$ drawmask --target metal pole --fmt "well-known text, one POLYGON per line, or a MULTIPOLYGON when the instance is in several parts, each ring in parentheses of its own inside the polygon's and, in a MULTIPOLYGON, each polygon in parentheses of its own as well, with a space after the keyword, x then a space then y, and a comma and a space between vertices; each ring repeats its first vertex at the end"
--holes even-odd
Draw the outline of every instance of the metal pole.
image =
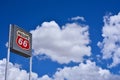
POLYGON ((11 30, 11 25, 10 23, 9 33, 9 37, 8 46, 8 50, 6 63, 5 74, 5 80, 8 80, 8 71, 9 67, 8 63, 9 65, 10 53, 10 42, 11 30))
POLYGON ((31 80, 32 76, 31 73, 32 75, 32 55, 30 58, 30 67, 29 76, 29 80, 31 80))

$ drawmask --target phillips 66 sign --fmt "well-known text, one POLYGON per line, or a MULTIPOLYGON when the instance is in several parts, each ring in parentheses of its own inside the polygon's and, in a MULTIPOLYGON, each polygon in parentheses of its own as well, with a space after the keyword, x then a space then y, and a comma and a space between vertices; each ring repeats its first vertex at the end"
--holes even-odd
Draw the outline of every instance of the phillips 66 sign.
POLYGON ((10 50, 15 53, 21 55, 25 57, 31 57, 32 47, 32 34, 27 32, 20 28, 16 25, 11 25, 11 30, 10 43, 10 50))

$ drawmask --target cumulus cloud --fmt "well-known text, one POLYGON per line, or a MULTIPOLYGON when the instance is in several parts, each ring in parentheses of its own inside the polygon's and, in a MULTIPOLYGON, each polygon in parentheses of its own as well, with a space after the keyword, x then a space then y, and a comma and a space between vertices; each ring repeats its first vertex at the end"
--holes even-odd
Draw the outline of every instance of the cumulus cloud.
POLYGON ((77 17, 73 17, 69 20, 76 21, 78 20, 85 21, 84 17, 76 16, 77 17))
POLYGON ((47 75, 45 75, 40 78, 37 80, 54 80, 47 75))
POLYGON ((108 59, 112 58, 113 62, 111 63, 110 67, 113 67, 119 64, 120 62, 120 13, 118 13, 118 15, 111 16, 107 15, 109 16, 104 16, 104 25, 102 30, 103 34, 102 33, 103 38, 104 38, 102 42, 98 42, 98 46, 102 49, 103 57, 103 59, 108 59))
POLYGON ((92 62, 88 60, 85 65, 84 63, 79 64, 79 66, 70 67, 66 67, 62 69, 60 69, 56 72, 54 76, 54 80, 119 80, 120 78, 120 76, 111 74, 109 70, 103 69, 97 66, 96 66, 95 62, 92 62))
MULTIPOLYGON (((21 70, 17 67, 15 66, 11 63, 9 63, 8 77, 9 80, 28 80, 28 74, 25 70, 21 70), (19 77, 18 75, 19 73, 19 77)), ((6 64, 6 59, 2 59, 4 60, 0 60, 0 80, 4 80, 5 70, 5 64, 6 66, 5 62, 6 64)))
POLYGON ((37 27, 36 29, 31 31, 31 32, 33 36, 33 46, 34 54, 36 55, 40 55, 44 54, 51 58, 54 61, 56 61, 60 63, 69 63, 70 61, 77 62, 81 62, 83 60, 83 56, 90 56, 91 54, 91 47, 89 45, 90 42, 89 37, 88 26, 82 26, 76 23, 66 24, 60 28, 60 26, 54 21, 49 21, 51 22, 46 22, 42 23, 42 25, 37 27))
MULTIPOLYGON (((20 65, 18 64, 13 65, 10 61, 9 63, 9 67, 8 74, 8 79, 11 80, 28 80, 29 78, 29 72, 28 74, 26 70, 22 70, 20 69, 20 65)), ((2 59, 4 60, 0 60, 0 80, 6 80, 4 79, 5 77, 5 69, 6 63, 6 59, 2 59)), ((51 80, 51 78, 50 78, 46 75, 42 77, 38 78, 38 75, 36 73, 32 72, 32 79, 30 80, 51 80)))
MULTIPOLYGON (((120 80, 120 76, 111 74, 109 70, 103 69, 97 66, 96 66, 95 62, 92 62, 88 60, 86 63, 81 63, 77 66, 69 67, 64 67, 63 69, 59 68, 58 69, 52 77, 50 77, 47 75, 43 75, 42 77, 38 77, 38 75, 37 74, 33 72, 32 75, 32 80, 120 80)), ((9 69, 8 76, 9 80, 28 80, 28 77, 29 75, 26 70, 22 70, 18 67, 17 67, 11 63, 9 63, 9 69)), ((5 68, 6 59, 2 59, 4 60, 0 60, 0 80, 4 80, 4 76, 5 68)))
POLYGON ((8 47, 8 42, 6 42, 5 46, 8 47))

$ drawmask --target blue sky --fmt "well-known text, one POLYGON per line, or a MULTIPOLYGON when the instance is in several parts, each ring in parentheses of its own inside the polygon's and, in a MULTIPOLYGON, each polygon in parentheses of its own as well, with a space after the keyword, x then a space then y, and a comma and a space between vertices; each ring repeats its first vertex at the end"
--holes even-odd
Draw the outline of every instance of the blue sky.
MULTIPOLYGON (((93 0, 94 1, 86 0, 11 0, 13 1, 7 0, 0 0, 0 32, 1 36, 0 41, 0 80, 4 80, 4 72, 5 64, 7 53, 7 47, 5 46, 8 41, 9 24, 15 24, 21 27, 33 35, 33 69, 32 80, 89 80, 119 80, 120 78, 120 50, 119 51, 120 45, 120 9, 119 5, 120 1, 118 0, 99 0, 101 1, 93 0), (79 77, 73 77, 77 75, 79 77)), ((11 52, 10 63, 11 66, 9 76, 10 80, 26 80, 29 70, 29 59, 22 57, 11 52), (21 75, 19 77, 12 74, 15 72, 21 75)))

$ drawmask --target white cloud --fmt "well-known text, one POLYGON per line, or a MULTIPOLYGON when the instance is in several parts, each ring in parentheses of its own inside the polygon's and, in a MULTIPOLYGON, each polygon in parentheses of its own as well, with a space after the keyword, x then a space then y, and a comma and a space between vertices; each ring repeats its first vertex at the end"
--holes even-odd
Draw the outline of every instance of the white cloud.
POLYGON ((113 60, 112 65, 111 63, 110 67, 113 67, 119 64, 120 62, 120 13, 117 14, 119 15, 109 16, 104 16, 104 24, 102 32, 104 33, 102 35, 104 38, 102 42, 98 42, 98 46, 101 48, 102 48, 103 57, 104 59, 108 59, 112 58, 113 60))
MULTIPOLYGON (((20 67, 17 66, 20 66, 18 63, 16 68, 16 64, 14 65, 10 62, 9 64, 8 77, 9 80, 29 80, 29 72, 28 74, 26 70, 21 70, 20 67)), ((0 60, 0 80, 6 80, 4 79, 5 77, 5 68, 6 64, 4 63, 6 63, 6 59, 2 59, 4 60, 0 60)), ((52 80, 52 78, 51 78, 47 75, 41 76, 43 77, 38 77, 37 73, 32 72, 32 76, 31 80, 52 80)))
MULTIPOLYGON (((41 77, 37 77, 39 76, 35 73, 32 73, 32 80, 120 80, 120 76, 111 74, 109 70, 103 69, 97 66, 96 66, 95 62, 92 62, 88 60, 86 63, 85 65, 85 63, 81 63, 77 66, 71 67, 65 67, 62 69, 59 68, 52 77, 49 77, 48 75, 44 75, 41 77)), ((17 67, 11 63, 9 63, 9 69, 8 76, 9 80, 28 80, 28 76, 29 74, 25 71, 27 70, 22 70, 18 68, 20 67, 17 67)), ((4 76, 5 68, 6 59, 2 59, 4 60, 0 60, 0 80, 4 80, 4 76)))
POLYGON ((54 76, 54 80, 119 80, 120 78, 120 76, 111 74, 109 70, 103 69, 99 67, 96 66, 95 62, 92 62, 88 60, 86 64, 82 63, 78 65, 80 66, 68 67, 66 67, 62 69, 60 69, 56 72, 54 76))
MULTIPOLYGON (((8 77, 9 80, 28 80, 28 77, 29 75, 26 70, 22 70, 21 71, 20 66, 18 63, 16 67, 16 63, 14 66, 12 63, 9 63, 8 77)), ((6 59, 2 59, 4 60, 0 60, 0 80, 6 80, 4 79, 5 77, 5 69, 6 63, 6 59)), ((40 79, 39 79, 37 74, 36 73, 32 73, 32 80, 42 80, 40 79)), ((49 79, 44 79, 47 80, 49 79)))
POLYGON ((39 26, 34 30, 31 31, 31 32, 33 36, 33 46, 34 52, 36 55, 40 55, 44 54, 48 56, 54 61, 56 61, 60 63, 69 63, 70 61, 77 62, 81 62, 83 60, 83 56, 88 55, 86 56, 90 56, 91 54, 91 47, 89 46, 88 45, 90 41, 89 39, 88 26, 82 26, 78 24, 74 23, 70 24, 69 23, 61 27, 63 28, 61 30, 60 27, 55 21, 50 21, 52 22, 45 22, 40 26, 39 26))
POLYGON ((84 17, 76 16, 77 17, 72 17, 71 20, 76 21, 78 20, 85 21, 84 17))
POLYGON ((37 80, 54 80, 47 75, 45 75, 40 78, 37 80))
POLYGON ((5 46, 8 47, 8 42, 6 42, 5 46))

